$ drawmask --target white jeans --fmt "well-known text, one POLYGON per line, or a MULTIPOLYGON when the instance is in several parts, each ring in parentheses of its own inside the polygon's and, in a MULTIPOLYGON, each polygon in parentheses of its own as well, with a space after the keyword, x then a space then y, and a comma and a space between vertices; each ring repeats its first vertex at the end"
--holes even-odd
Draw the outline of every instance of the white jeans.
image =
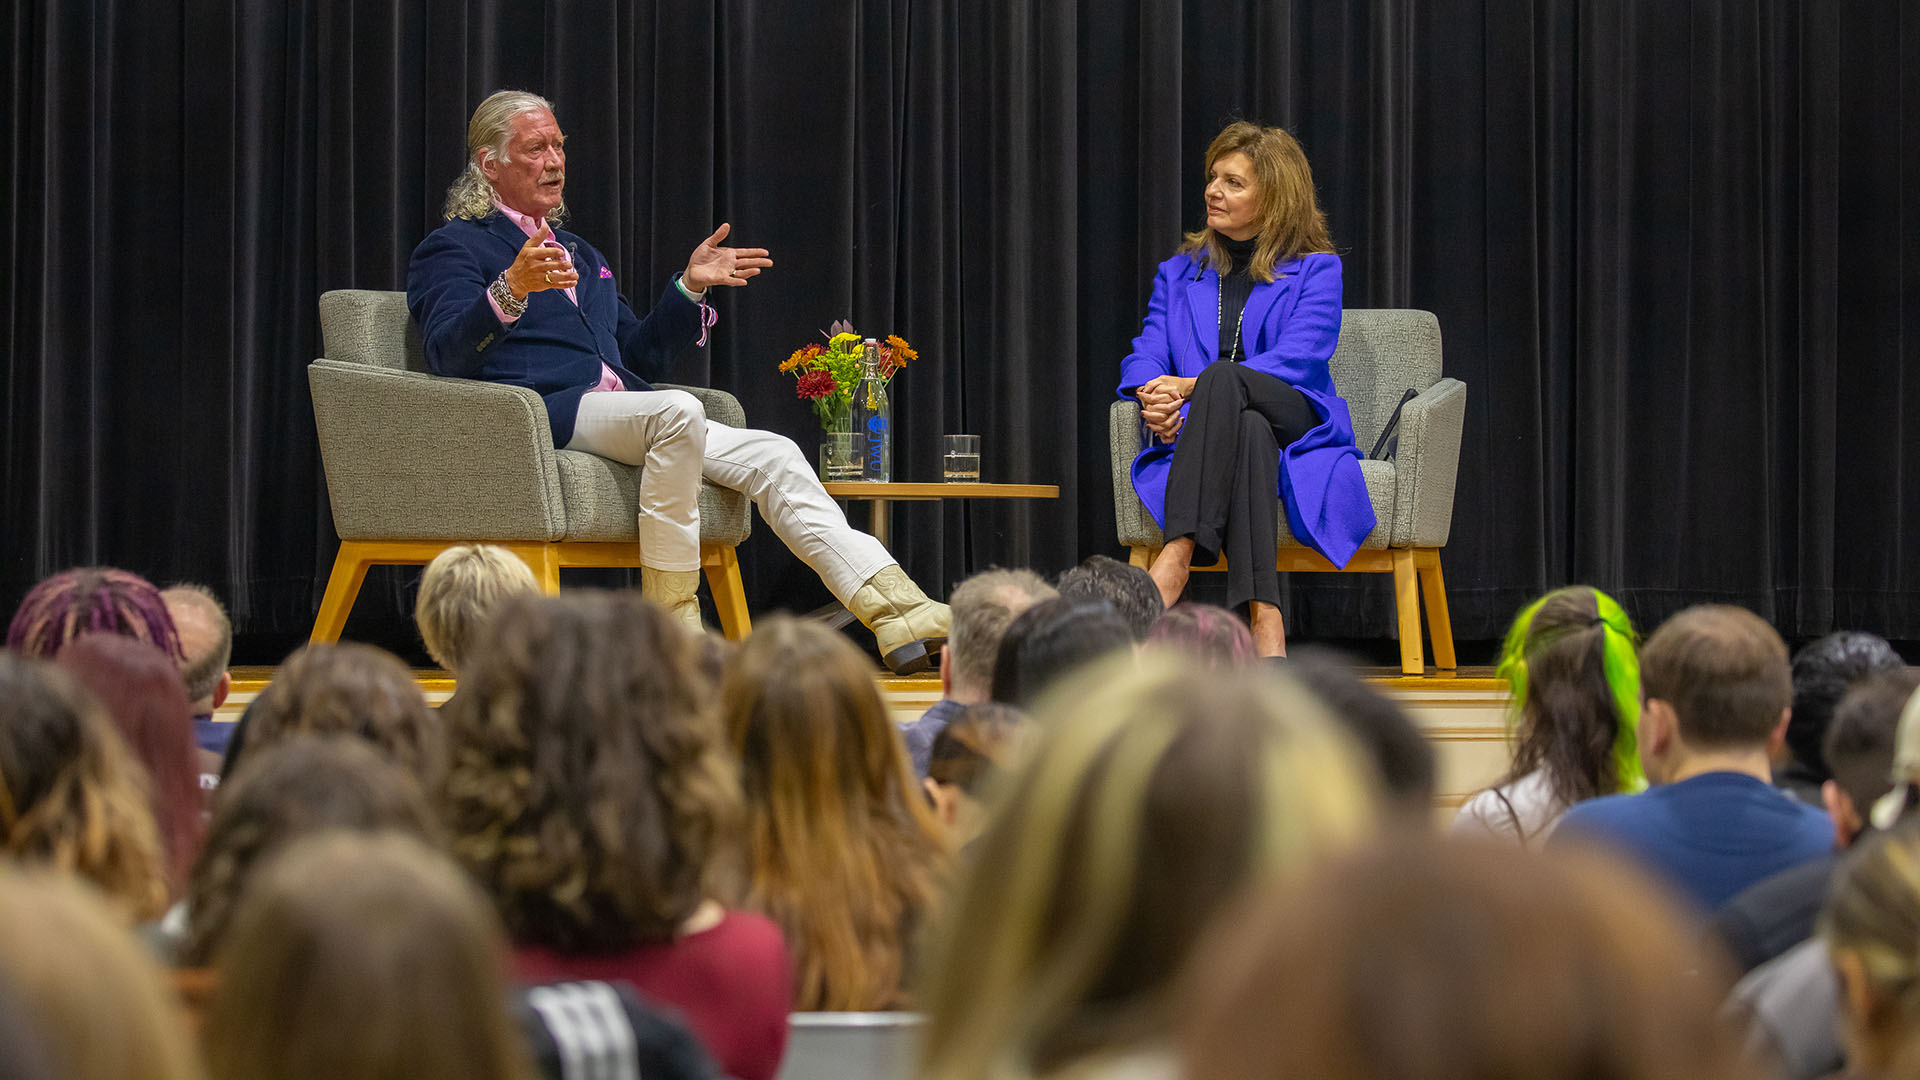
POLYGON ((841 508, 823 489, 813 468, 792 440, 771 432, 731 427, 707 421, 700 401, 682 390, 590 392, 581 399, 573 436, 564 449, 584 451, 639 467, 638 534, 642 565, 660 570, 679 571, 699 569, 698 489, 701 478, 748 495, 766 522, 794 554, 815 571, 838 600, 845 604, 868 579, 896 561, 877 540, 850 527, 841 508))

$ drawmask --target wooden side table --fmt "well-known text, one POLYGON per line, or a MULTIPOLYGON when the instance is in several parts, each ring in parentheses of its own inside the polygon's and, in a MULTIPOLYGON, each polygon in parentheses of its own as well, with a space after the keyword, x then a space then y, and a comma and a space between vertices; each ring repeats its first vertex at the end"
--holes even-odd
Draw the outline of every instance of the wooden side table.
POLYGON ((890 550, 889 506, 894 501, 938 501, 948 499, 1058 499, 1058 485, 963 482, 906 483, 896 482, 883 483, 852 481, 824 483, 825 490, 834 498, 867 501, 871 508, 869 532, 890 550))

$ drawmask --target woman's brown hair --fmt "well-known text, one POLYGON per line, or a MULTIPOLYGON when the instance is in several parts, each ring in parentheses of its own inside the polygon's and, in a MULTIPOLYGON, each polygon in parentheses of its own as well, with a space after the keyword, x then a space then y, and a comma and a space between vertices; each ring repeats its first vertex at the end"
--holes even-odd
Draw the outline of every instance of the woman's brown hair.
POLYGON ((320 833, 302 840, 268 864, 245 895, 217 961, 221 976, 207 1011, 203 1041, 210 1080, 517 1080, 531 1075, 528 1057, 507 1009, 505 947, 499 924, 474 886, 444 856, 409 837, 395 834, 320 833))
MULTIPOLYGON (((1239 121, 1226 126, 1207 148, 1203 174, 1210 179, 1218 161, 1230 153, 1243 153, 1252 163, 1259 202, 1257 242, 1249 271, 1255 282, 1272 282, 1274 268, 1306 254, 1334 252, 1325 216, 1317 202, 1310 166, 1297 140, 1284 129, 1239 121)), ((1178 252, 1225 275, 1233 264, 1221 237, 1208 225, 1186 235, 1178 252)))
POLYGON ((205 831, 205 798, 202 792, 192 709, 178 666, 156 647, 134 638, 108 633, 90 633, 74 639, 61 649, 55 662, 106 707, 124 741, 146 768, 152 812, 166 853, 170 894, 176 896, 182 892, 205 831))
POLYGON ((1442 1080, 1461 1077, 1528 1077, 1549 1080, 1730 1080, 1749 1074, 1733 1033, 1717 1012, 1730 984, 1721 959, 1702 948, 1704 930, 1682 921, 1679 903, 1630 867, 1592 854, 1553 851, 1542 857, 1496 842, 1406 835, 1334 862, 1223 915, 1185 975, 1189 1012, 1180 1043, 1191 1080, 1332 1077, 1354 1080, 1442 1080))
POLYGON ((136 920, 158 917, 167 901, 166 873, 143 770, 122 741, 104 709, 55 666, 0 652, 0 837, 9 855, 87 879, 116 901, 136 920))
POLYGON ((721 711, 728 739, 739 759, 747 809, 748 904, 781 925, 794 956, 796 1010, 881 1010, 902 1008, 911 938, 934 906, 948 861, 940 829, 927 808, 875 681, 875 669, 846 638, 814 623, 777 616, 761 621, 737 654, 721 686, 721 711))
POLYGON ((437 845, 442 834, 425 795, 414 779, 361 740, 346 736, 296 735, 251 755, 219 789, 205 848, 189 879, 188 930, 177 960, 185 967, 210 965, 228 929, 236 905, 260 864, 298 839, 321 830, 401 831, 437 845))
POLYGON ((697 670, 695 638, 638 593, 581 593, 509 600, 490 625, 459 692, 445 708, 452 753, 444 800, 454 853, 488 889, 514 942, 569 950, 611 950, 670 940, 702 901, 723 890, 724 857, 736 833, 739 809, 738 781, 706 703, 710 694, 697 670))
POLYGON ((244 716, 244 747, 248 754, 291 734, 341 734, 359 737, 376 746, 430 790, 436 787, 445 770, 446 748, 441 716, 429 708, 411 672, 394 656, 376 647, 355 643, 305 645, 289 656, 244 716))
POLYGON ((38 1042, 53 1076, 91 1080, 198 1080, 200 1074, 180 1008, 155 961, 123 924, 123 920, 82 883, 43 872, 16 870, 0 875, 0 976, 14 992, 7 997, 38 1042))

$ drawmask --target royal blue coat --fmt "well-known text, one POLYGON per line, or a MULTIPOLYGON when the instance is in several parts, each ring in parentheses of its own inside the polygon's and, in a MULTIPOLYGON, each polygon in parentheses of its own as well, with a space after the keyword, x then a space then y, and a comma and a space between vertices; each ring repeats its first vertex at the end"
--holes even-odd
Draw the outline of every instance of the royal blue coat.
MULTIPOLYGON (((1275 281, 1255 284, 1244 310, 1241 342, 1247 366, 1279 377, 1302 392, 1323 422, 1279 451, 1279 498, 1294 537, 1343 567, 1377 523, 1362 475, 1348 407, 1333 386, 1328 363, 1337 343, 1342 311, 1341 261, 1335 254, 1310 254, 1275 267, 1275 281)), ((1143 328, 1122 364, 1119 396, 1130 398, 1139 386, 1164 373, 1193 378, 1219 357, 1219 280, 1217 272, 1179 254, 1160 264, 1143 328)), ((1170 445, 1152 438, 1131 465, 1134 487, 1154 518, 1164 527, 1165 486, 1179 439, 1170 445)))
POLYGON ((701 327, 700 307, 670 282, 646 318, 636 316, 601 253, 575 234, 557 228, 552 234, 562 244, 574 244, 578 306, 557 288, 529 294, 527 311, 509 327, 501 322, 486 293, 488 285, 512 263, 529 237, 512 221, 497 211, 482 220, 454 219, 432 232, 412 253, 407 280, 408 307, 421 332, 429 369, 434 373, 528 387, 543 397, 555 446, 564 447, 571 439, 580 398, 602 379, 601 364, 609 365, 628 390, 652 390, 649 380, 667 377, 680 353, 696 347, 701 327))

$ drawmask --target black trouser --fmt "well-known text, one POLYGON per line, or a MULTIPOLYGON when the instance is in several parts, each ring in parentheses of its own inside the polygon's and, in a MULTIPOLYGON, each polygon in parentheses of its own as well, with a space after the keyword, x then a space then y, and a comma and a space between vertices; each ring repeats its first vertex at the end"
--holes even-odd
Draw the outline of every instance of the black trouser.
POLYGON ((1251 601, 1279 604, 1279 584, 1276 571, 1278 463, 1279 451, 1322 423, 1316 410, 1300 391, 1279 378, 1236 363, 1215 362, 1202 371, 1194 387, 1187 418, 1178 436, 1166 490, 1164 532, 1168 539, 1193 538, 1196 564, 1212 563, 1224 551, 1228 565, 1227 603, 1237 610, 1251 601))

